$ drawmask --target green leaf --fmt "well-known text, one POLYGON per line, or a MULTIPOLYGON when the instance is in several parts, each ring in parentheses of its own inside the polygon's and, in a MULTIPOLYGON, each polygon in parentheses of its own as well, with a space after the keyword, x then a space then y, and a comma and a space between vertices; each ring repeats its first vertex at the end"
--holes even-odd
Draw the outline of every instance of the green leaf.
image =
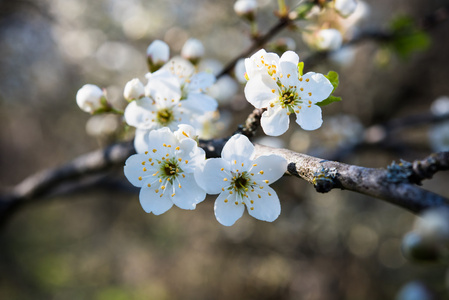
POLYGON ((329 71, 327 75, 324 75, 331 83, 333 85, 333 89, 332 94, 338 86, 339 84, 339 76, 337 72, 333 71, 329 71))
POLYGON ((297 15, 296 19, 305 19, 307 15, 315 5, 316 4, 312 2, 308 2, 298 6, 298 8, 296 10, 297 15))
POLYGON ((298 64, 298 68, 299 76, 302 76, 303 74, 304 66, 304 62, 299 62, 298 64))
POLYGON ((390 24, 390 28, 392 36, 391 40, 387 44, 398 56, 404 59, 408 58, 413 52, 420 51, 427 49, 430 44, 430 37, 423 31, 416 26, 413 19, 408 16, 400 16, 393 19, 390 24))
POLYGON ((337 97, 332 95, 331 94, 328 98, 320 102, 316 103, 316 105, 320 106, 320 107, 328 105, 334 102, 338 102, 342 100, 342 98, 341 97, 337 97))
POLYGON ((339 76, 337 72, 333 71, 329 71, 327 75, 324 75, 330 82, 332 84, 333 88, 331 95, 326 99, 320 102, 316 103, 316 105, 320 106, 320 107, 328 105, 334 102, 338 102, 342 100, 341 97, 333 96, 332 94, 338 86, 339 84, 339 76))

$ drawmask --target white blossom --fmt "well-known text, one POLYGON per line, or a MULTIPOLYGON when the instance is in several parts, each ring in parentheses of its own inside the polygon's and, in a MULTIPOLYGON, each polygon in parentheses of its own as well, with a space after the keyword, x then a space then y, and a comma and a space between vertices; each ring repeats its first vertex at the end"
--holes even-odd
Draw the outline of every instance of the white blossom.
POLYGON ((238 16, 247 16, 251 14, 254 14, 257 9, 257 1, 255 0, 237 0, 234 4, 234 10, 238 16))
POLYGON ((160 40, 155 40, 148 46, 147 51, 147 57, 149 61, 149 63, 159 67, 166 63, 169 60, 170 52, 169 46, 164 42, 160 40))
POLYGON ((261 122, 262 128, 267 135, 278 136, 286 132, 289 126, 289 114, 296 114, 296 121, 304 130, 314 130, 320 127, 322 123, 321 112, 321 108, 316 104, 329 96, 333 89, 332 85, 324 75, 318 73, 310 72, 300 77, 299 78, 298 67, 299 58, 297 54, 291 51, 287 51, 282 56, 277 63, 275 60, 267 60, 265 55, 261 55, 255 63, 251 62, 250 67, 253 68, 250 79, 245 87, 245 95, 247 100, 257 108, 268 108, 262 115, 261 122))
POLYGON ((337 12, 343 17, 347 17, 353 13, 356 10, 357 6, 357 0, 335 0, 334 3, 334 7, 337 12))
POLYGON ((204 200, 206 194, 204 190, 199 187, 194 178, 194 171, 200 164, 204 163, 205 157, 205 153, 197 144, 193 139, 187 138, 180 140, 175 136, 178 136, 166 127, 161 129, 150 131, 149 136, 150 143, 144 153, 133 155, 127 159, 124 169, 125 177, 135 186, 141 188, 139 197, 142 207, 147 213, 151 212, 156 215, 162 214, 171 208, 174 204, 180 208, 190 210, 195 209, 197 204, 204 200))
POLYGON ((343 40, 341 33, 336 29, 331 28, 329 29, 323 29, 318 31, 315 35, 315 46, 320 50, 331 51, 339 49, 341 47, 343 40))
POLYGON ((231 226, 241 217, 246 206, 250 215, 257 219, 270 222, 276 220, 280 214, 281 209, 279 199, 276 193, 269 185, 279 179, 283 175, 287 168, 287 161, 281 157, 276 155, 260 156, 254 160, 254 146, 245 136, 238 134, 230 138, 224 147, 221 154, 221 158, 216 158, 208 159, 205 163, 195 170, 195 178, 199 186, 203 188, 208 194, 219 194, 214 206, 215 216, 220 223, 226 226, 231 226))
POLYGON ((76 95, 76 101, 79 107, 84 111, 90 113, 94 113, 98 110, 104 108, 104 103, 106 100, 103 90, 99 87, 95 85, 91 84, 86 84, 79 89, 76 95))
POLYGON ((130 101, 134 100, 139 99, 145 96, 145 90, 144 86, 141 81, 137 78, 133 78, 135 79, 130 80, 125 86, 123 95, 126 100, 130 101))
POLYGON ((182 48, 181 52, 181 56, 186 59, 190 61, 196 61, 203 57, 205 52, 204 47, 201 41, 197 39, 193 38, 189 38, 185 43, 182 48))

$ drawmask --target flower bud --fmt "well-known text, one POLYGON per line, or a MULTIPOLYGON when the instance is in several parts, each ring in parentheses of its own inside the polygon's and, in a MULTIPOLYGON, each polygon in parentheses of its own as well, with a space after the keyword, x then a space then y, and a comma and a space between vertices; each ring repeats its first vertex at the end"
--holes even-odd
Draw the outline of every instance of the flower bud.
POLYGON ((191 38, 187 40, 182 48, 181 52, 181 56, 196 65, 199 61, 204 55, 205 50, 203 44, 197 39, 191 38))
POLYGON ((78 90, 76 97, 76 101, 79 107, 84 111, 92 114, 106 106, 105 104, 106 100, 103 90, 97 86, 92 84, 87 84, 78 90))
POLYGON ((234 11, 235 11, 237 15, 250 21, 250 22, 254 21, 255 17, 255 13, 257 8, 257 1, 255 0, 237 0, 234 5, 234 11))
POLYGON ((138 78, 134 78, 126 84, 124 90, 124 94, 123 92, 124 97, 127 101, 131 101, 139 99, 145 96, 145 88, 144 86, 138 78))
POLYGON ((342 44, 343 39, 341 34, 338 30, 334 29, 325 29, 318 31, 316 34, 316 39, 315 44, 316 46, 319 50, 330 51, 336 50, 340 48, 342 44))
POLYGON ((357 1, 355 0, 335 0, 334 3, 335 10, 343 17, 345 17, 345 18, 352 14, 356 9, 357 5, 357 1))
POLYGON ((147 59, 150 72, 154 72, 156 71, 169 60, 170 50, 168 45, 164 42, 160 40, 155 40, 148 46, 147 51, 147 59))

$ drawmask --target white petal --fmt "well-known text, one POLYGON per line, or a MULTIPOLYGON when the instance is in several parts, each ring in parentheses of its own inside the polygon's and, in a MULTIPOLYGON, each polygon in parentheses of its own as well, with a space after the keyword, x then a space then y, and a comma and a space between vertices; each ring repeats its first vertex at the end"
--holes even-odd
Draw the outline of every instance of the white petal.
POLYGON ((289 127, 289 117, 287 114, 287 110, 278 105, 277 105, 272 108, 268 106, 268 110, 263 113, 261 119, 261 125, 263 130, 265 134, 272 136, 277 136, 281 135, 287 131, 289 127))
POLYGON ((232 195, 227 192, 222 192, 218 197, 215 202, 214 209, 216 218, 218 222, 225 226, 230 226, 234 224, 243 214, 244 210, 244 205, 240 203, 235 204, 236 198, 236 194, 232 194, 232 195), (227 200, 227 202, 224 201, 227 200))
POLYGON ((216 78, 212 73, 204 72, 194 74, 191 78, 188 86, 188 90, 192 92, 202 92, 216 82, 216 78))
POLYGON ((144 186, 141 190, 139 196, 140 203, 142 207, 147 213, 151 212, 156 215, 159 215, 169 210, 173 206, 173 202, 169 199, 169 195, 164 194, 161 198, 160 190, 157 194, 153 187, 144 186))
POLYGON ((188 94, 187 99, 184 100, 180 102, 183 108, 192 111, 196 113, 202 114, 206 112, 214 111, 218 108, 218 104, 216 100, 213 98, 205 94, 193 92, 188 94))
POLYGON ((148 84, 145 88, 150 95, 156 95, 157 93, 161 94, 165 94, 167 98, 171 99, 173 98, 180 97, 181 93, 181 88, 180 83, 177 77, 167 70, 161 69, 153 73, 147 75, 148 80, 148 84))
POLYGON ((299 62, 299 56, 293 51, 287 51, 285 52, 284 52, 280 59, 280 64, 282 64, 282 62, 289 62, 295 65, 297 69, 297 66, 299 62))
POLYGON ((306 106, 302 106, 302 108, 299 113, 296 114, 297 120, 296 118, 296 123, 300 125, 302 129, 307 130, 314 130, 319 128, 322 124, 322 116, 321 109, 319 106, 311 104, 310 107, 306 106))
POLYGON ((298 69, 299 57, 295 52, 291 51, 286 51, 282 56, 280 60, 280 74, 281 72, 282 76, 280 79, 281 81, 286 87, 291 86, 297 86, 299 85, 298 74, 298 69))
POLYGON ((254 152, 254 146, 245 135, 237 134, 230 138, 224 146, 221 154, 222 158, 227 161, 235 164, 234 160, 239 164, 243 163, 249 166, 251 160, 254 152))
POLYGON ((164 127, 159 129, 151 131, 149 134, 150 151, 154 150, 152 149, 160 150, 165 152, 169 150, 173 150, 179 142, 178 140, 171 130, 167 127, 164 127), (165 145, 163 144, 175 146, 169 148, 162 146, 165 145))
POLYGON ((314 103, 319 102, 329 97, 333 89, 333 87, 329 80, 322 74, 318 73, 311 72, 304 74, 302 78, 303 78, 301 86, 305 90, 301 94, 302 99, 310 99, 314 103), (309 94, 307 93, 311 93, 311 97, 309 94), (306 80, 309 79, 309 81, 306 80))
POLYGON ((157 107, 153 104, 153 100, 147 97, 145 97, 138 100, 133 101, 129 103, 125 110, 124 115, 125 120, 127 124, 134 127, 141 128, 150 129, 150 125, 151 121, 154 117, 153 112, 157 110, 157 107))
POLYGON ((143 154, 144 152, 149 150, 149 134, 150 130, 138 129, 137 129, 135 133, 134 143, 134 147, 137 153, 143 154))
POLYGON ((130 182, 132 184, 137 187, 141 187, 146 181, 146 177, 151 176, 154 172, 154 168, 149 165, 148 160, 148 156, 144 154, 136 154, 131 156, 126 160, 124 168, 124 173, 126 177, 130 182))
POLYGON ((263 108, 269 106, 269 103, 279 97, 278 87, 275 81, 268 75, 256 75, 248 81, 245 87, 244 91, 246 99, 254 106, 257 108, 263 108))
POLYGON ((273 189, 266 185, 267 186, 263 186, 263 189, 258 188, 253 192, 248 193, 249 198, 255 202, 251 204, 249 201, 246 201, 248 207, 248 211, 250 215, 257 219, 264 221, 271 222, 277 219, 280 214, 281 210, 280 202, 278 197, 276 193, 273 189))
MULTIPOLYGON (((198 186, 194 178, 193 174, 186 174, 186 178, 180 177, 182 176, 178 177, 181 187, 180 189, 175 182, 174 193, 170 195, 170 196, 174 204, 178 206, 179 208, 191 210, 196 208, 196 204, 197 204, 204 200, 206 195, 206 192, 198 186)), ((168 194, 170 191, 167 191, 168 194)))
POLYGON ((273 155, 261 156, 253 161, 253 166, 250 172, 256 174, 252 178, 254 181, 259 182, 264 180, 268 180, 268 185, 276 181, 283 176, 283 175, 287 170, 288 161, 281 156, 272 154, 273 155))
POLYGON ((228 177, 230 167, 228 162, 221 158, 212 158, 207 160, 204 164, 195 169, 194 174, 195 179, 198 185, 203 189, 209 194, 217 194, 222 192, 222 188, 225 188, 230 185, 230 180, 224 181, 224 179, 228 177), (223 171, 220 170, 223 168, 223 171))

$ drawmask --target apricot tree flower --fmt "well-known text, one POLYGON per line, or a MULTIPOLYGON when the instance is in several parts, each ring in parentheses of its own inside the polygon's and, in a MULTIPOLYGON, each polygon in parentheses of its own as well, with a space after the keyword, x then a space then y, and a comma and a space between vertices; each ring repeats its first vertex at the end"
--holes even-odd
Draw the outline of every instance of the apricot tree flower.
POLYGON ((104 93, 102 89, 96 85, 90 84, 86 84, 81 88, 79 89, 76 95, 76 101, 79 107, 84 111, 92 114, 99 110, 105 108, 106 98, 104 93))
POLYGON ((275 155, 261 156, 254 159, 255 148, 246 136, 238 134, 230 138, 224 147, 221 154, 221 158, 213 158, 206 160, 205 164, 195 170, 195 178, 199 186, 205 190, 208 194, 219 194, 214 206, 215 216, 220 223, 226 226, 232 226, 242 215, 246 206, 250 215, 257 219, 270 222, 275 221, 280 214, 281 209, 279 199, 275 191, 269 185, 277 180, 283 175, 287 168, 287 161, 282 157, 275 155))
MULTIPOLYGON (((147 213, 151 212, 156 215, 162 214, 171 208, 174 204, 180 208, 190 210, 194 209, 198 203, 204 200, 206 194, 204 190, 199 187, 194 178, 194 171, 197 166, 204 162, 205 158, 204 150, 198 147, 196 141, 190 138, 184 138, 180 140, 176 137, 179 133, 173 133, 169 128, 165 127, 160 129, 151 131, 148 135, 151 142, 147 149, 144 153, 133 155, 127 159, 124 169, 125 177, 135 186, 141 188, 139 197, 142 207, 147 213)), ((178 129, 183 131, 183 128, 178 129)))
POLYGON ((302 76, 299 75, 298 67, 299 59, 298 55, 292 51, 288 51, 283 54, 278 63, 273 59, 268 62, 263 54, 250 68, 251 74, 250 78, 245 87, 245 95, 247 100, 257 108, 268 108, 261 116, 261 125, 263 130, 267 135, 278 136, 286 132, 289 126, 289 114, 296 114, 296 121, 304 130, 314 130, 320 127, 322 123, 321 108, 315 104, 325 99, 333 92, 333 87, 330 81, 323 75, 318 73, 310 72, 302 76))

